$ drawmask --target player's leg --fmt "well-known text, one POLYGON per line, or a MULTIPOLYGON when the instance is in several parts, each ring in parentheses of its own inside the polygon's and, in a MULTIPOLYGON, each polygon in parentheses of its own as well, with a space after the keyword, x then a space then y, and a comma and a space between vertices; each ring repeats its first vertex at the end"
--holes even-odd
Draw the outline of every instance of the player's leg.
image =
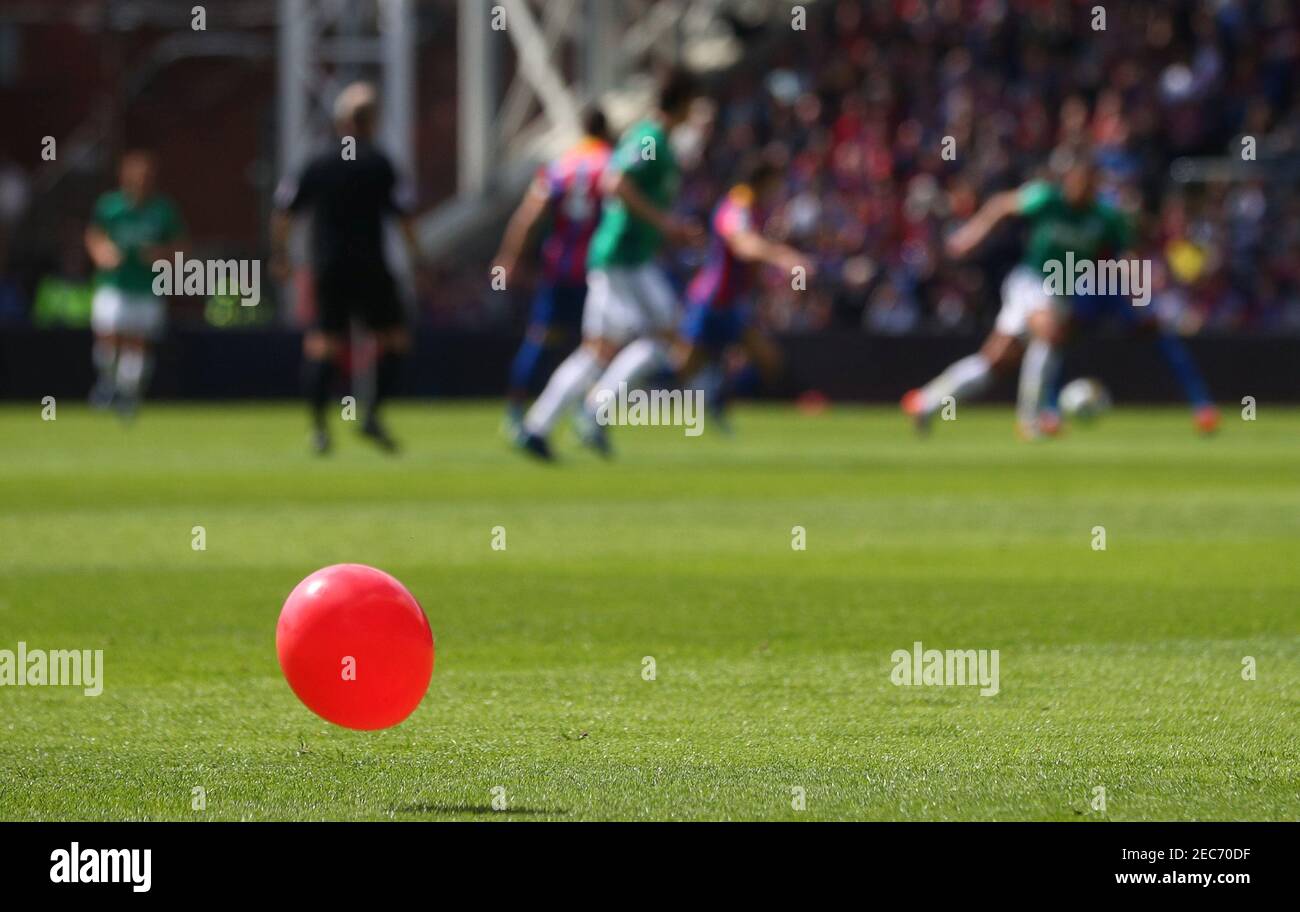
POLYGON ((524 416, 521 435, 517 442, 525 450, 544 459, 551 459, 548 438, 559 418, 577 404, 596 381, 619 347, 611 340, 597 337, 587 339, 556 368, 544 389, 524 416))
POLYGON ((545 325, 530 323, 524 338, 511 363, 507 396, 507 420, 514 426, 521 422, 526 404, 541 368, 548 345, 549 330, 545 325))
POLYGON ((508 431, 513 438, 520 432, 526 404, 542 376, 541 372, 559 354, 563 354, 573 347, 575 339, 580 339, 583 305, 587 291, 585 285, 573 286, 556 285, 539 288, 533 302, 528 331, 511 365, 506 419, 508 431))
POLYGON ((547 347, 554 313, 555 286, 542 284, 536 291, 531 305, 528 328, 524 339, 511 364, 507 397, 507 423, 516 427, 521 424, 525 405, 537 381, 547 347))
POLYGON ((741 338, 741 344, 750 361, 752 367, 756 368, 759 377, 763 383, 772 386, 776 385, 782 374, 784 361, 781 351, 773 340, 766 336, 756 326, 746 325, 741 338))
POLYGON ((673 341, 670 348, 670 360, 674 367, 673 376, 685 378, 685 385, 690 386, 701 372, 717 362, 719 355, 717 351, 703 344, 698 340, 687 337, 673 341))
POLYGON ((119 349, 119 340, 114 333, 95 333, 92 345, 92 362, 96 375, 96 379, 90 394, 91 405, 97 408, 106 408, 112 405, 116 392, 116 374, 119 349))
POLYGON ((367 404, 361 430, 363 435, 387 452, 396 452, 399 446, 380 419, 383 404, 399 391, 405 362, 411 347, 411 338, 395 283, 386 270, 371 277, 356 293, 363 296, 369 290, 368 296, 353 298, 354 306, 359 307, 361 316, 374 334, 376 345, 375 378, 373 394, 367 404))
POLYGON ((1207 386, 1191 354, 1183 340, 1173 332, 1161 326, 1155 316, 1136 320, 1136 329, 1142 335, 1152 340, 1161 356, 1175 377, 1193 410, 1196 429, 1203 434, 1211 434, 1217 431, 1220 420, 1218 409, 1213 403, 1207 386))
POLYGON ((92 405, 102 408, 112 404, 116 395, 116 377, 119 348, 118 328, 121 317, 122 295, 117 289, 105 285, 96 291, 92 300, 91 326, 94 337, 92 348, 92 361, 96 375, 96 381, 90 395, 92 405))
POLYGON ((673 343, 670 359, 675 375, 688 383, 705 367, 718 359, 727 342, 718 338, 720 328, 714 316, 715 312, 705 304, 696 303, 689 306, 679 329, 679 338, 673 343))
POLYGON ((580 400, 598 379, 619 349, 618 334, 622 331, 617 311, 616 299, 621 295, 626 295, 624 270, 595 270, 589 276, 587 297, 582 317, 583 343, 559 365, 532 406, 524 416, 523 432, 518 441, 523 449, 542 458, 549 459, 551 455, 547 439, 559 418, 580 400))
POLYGON ((1023 346, 1017 337, 995 329, 986 339, 980 350, 955 362, 925 386, 907 393, 902 400, 903 410, 912 417, 919 430, 926 430, 931 420, 950 400, 954 403, 978 398, 986 392, 998 374, 1010 369, 1023 355, 1023 346))
POLYGON ((122 294, 120 315, 117 323, 118 345, 114 384, 115 388, 115 406, 123 417, 132 418, 138 409, 152 373, 154 341, 162 334, 165 313, 163 301, 150 294, 122 294))
POLYGON ((361 429, 361 434, 388 452, 397 452, 398 443, 389 433, 381 418, 381 409, 384 403, 399 391, 405 362, 411 347, 410 333, 405 327, 396 326, 375 331, 376 351, 374 391, 368 403, 361 429))
POLYGON ((689 343, 685 361, 679 368, 680 375, 686 378, 686 386, 704 386, 708 399, 707 408, 712 418, 724 432, 728 431, 727 408, 733 397, 746 385, 757 388, 759 373, 771 383, 780 372, 780 355, 775 346, 749 323, 748 309, 738 305, 718 310, 697 305, 692 307, 682 325, 682 334, 689 343), (728 372, 725 362, 726 352, 737 347, 744 352, 746 363, 738 372, 728 372))
POLYGON ((344 343, 345 336, 340 332, 320 326, 305 333, 303 345, 302 388, 309 407, 312 424, 311 447, 318 454, 325 454, 330 449, 330 438, 326 419, 329 396, 335 379, 337 359, 344 343))
POLYGON ((348 337, 350 314, 347 298, 349 291, 344 277, 328 271, 315 274, 316 317, 314 325, 303 335, 302 392, 308 405, 312 426, 310 445, 314 452, 323 454, 329 451, 331 444, 327 421, 327 411, 329 400, 337 375, 337 363, 348 337))
POLYGON ((1105 316, 1116 318, 1124 327, 1138 336, 1150 340, 1175 377, 1193 411, 1195 427, 1200 433, 1211 434, 1218 430, 1220 419, 1219 411, 1213 403, 1207 386, 1188 348, 1176 332, 1164 325, 1155 308, 1135 306, 1130 298, 1116 297, 1095 299, 1092 316, 1098 318, 1105 316))
POLYGON ((724 370, 718 392, 718 400, 714 407, 718 417, 725 422, 727 409, 732 401, 739 397, 752 396, 763 388, 774 389, 780 381, 784 368, 784 359, 775 342, 753 326, 746 326, 742 331, 739 342, 739 363, 723 366, 724 370))
POLYGON ((625 273, 625 281, 615 308, 620 335, 634 340, 625 346, 611 362, 591 390, 588 400, 589 411, 595 411, 595 397, 603 393, 616 392, 623 383, 630 389, 638 387, 646 378, 658 373, 675 370, 670 355, 677 338, 674 326, 677 310, 676 295, 661 271, 655 265, 645 265, 625 273))
POLYGON ((670 356, 675 340, 672 334, 663 332, 639 337, 621 349, 598 379, 591 389, 588 398, 588 406, 594 410, 596 398, 602 394, 615 393, 624 385, 629 389, 638 388, 648 377, 670 370, 670 356))
POLYGON ((1052 305, 1034 310, 1028 318, 1029 341, 1022 359, 1017 398, 1017 424, 1022 438, 1031 439, 1043 434, 1054 435, 1059 428, 1059 420, 1054 413, 1047 410, 1049 394, 1057 382, 1063 357, 1063 348, 1065 337, 1065 321, 1063 313, 1052 305))
POLYGON ((587 395, 584 419, 580 422, 579 432, 582 442, 607 458, 611 453, 606 427, 595 420, 601 396, 616 395, 621 388, 639 388, 647 378, 663 373, 674 373, 670 356, 676 337, 677 299, 672 287, 656 265, 648 264, 626 272, 622 293, 613 309, 618 337, 633 339, 612 359, 587 395))
POLYGON ((115 383, 116 392, 115 406, 122 416, 128 418, 133 416, 137 410, 150 372, 152 358, 150 344, 146 338, 135 334, 126 334, 119 337, 119 349, 116 368, 115 383))
POLYGON ((998 373, 1008 370, 1019 361, 1024 349, 1022 341, 1028 331, 1029 316, 1044 298, 1041 278, 1033 270, 1017 267, 1006 278, 1001 289, 1002 303, 994 328, 979 352, 957 361, 924 387, 908 392, 902 400, 903 410, 912 417, 918 429, 924 431, 935 414, 950 400, 955 403, 979 397, 987 391, 998 373))

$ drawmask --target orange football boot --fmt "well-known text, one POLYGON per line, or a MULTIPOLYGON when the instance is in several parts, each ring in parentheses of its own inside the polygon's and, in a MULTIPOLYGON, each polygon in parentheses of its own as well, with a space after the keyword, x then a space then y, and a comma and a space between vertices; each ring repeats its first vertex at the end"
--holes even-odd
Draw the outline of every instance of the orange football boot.
POLYGON ((1218 431, 1220 423, 1220 411, 1213 405, 1207 405, 1196 408, 1194 416, 1195 427, 1200 434, 1207 436, 1213 435, 1218 431))

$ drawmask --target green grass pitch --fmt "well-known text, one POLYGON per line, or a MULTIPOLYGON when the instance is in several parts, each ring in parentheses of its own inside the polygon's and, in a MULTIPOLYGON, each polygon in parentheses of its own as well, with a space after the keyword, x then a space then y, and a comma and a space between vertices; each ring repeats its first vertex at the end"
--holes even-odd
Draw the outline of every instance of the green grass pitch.
POLYGON ((0 647, 104 649, 104 694, 92 699, 69 687, 0 687, 0 818, 5 819, 1112 819, 1298 819, 1300 814, 1300 413, 1262 405, 1255 423, 1229 413, 1218 439, 1196 439, 1184 411, 1123 410, 1047 444, 1016 443, 1008 410, 970 408, 925 441, 914 438, 894 410, 839 407, 819 417, 775 407, 741 409, 735 437, 686 438, 677 429, 621 429, 618 461, 605 465, 561 439, 562 465, 527 463, 498 439, 496 405, 401 405, 390 416, 407 449, 398 459, 381 457, 341 428, 333 457, 308 457, 301 410, 287 406, 147 407, 134 428, 67 404, 47 423, 35 404, 0 408, 0 647), (274 656, 274 627, 283 598, 307 572, 335 562, 368 562, 399 576, 425 605, 438 643, 437 663, 427 698, 405 724, 381 733, 346 732, 315 717, 289 691, 274 656), (972 687, 895 687, 890 654, 919 640, 929 649, 999 649, 1001 693, 984 698, 972 687), (192 550, 192 528, 206 529, 206 551, 192 550), (792 548, 792 527, 806 528, 806 551, 792 548), (1093 527, 1105 526, 1107 550, 1093 550, 1093 527), (505 527, 506 550, 491 549, 496 526, 505 527), (1243 659, 1254 657, 1257 679, 1243 680, 1243 659), (507 811, 493 811, 494 789, 504 789, 507 811), (654 657, 655 680, 643 679, 644 658, 654 657))

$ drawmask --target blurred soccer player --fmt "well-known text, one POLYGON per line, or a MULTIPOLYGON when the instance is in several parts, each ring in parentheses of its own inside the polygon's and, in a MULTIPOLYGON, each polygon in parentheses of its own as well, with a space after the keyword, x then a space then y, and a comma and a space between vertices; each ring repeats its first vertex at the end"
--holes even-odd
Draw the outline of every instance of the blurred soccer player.
MULTIPOLYGON (((530 453, 544 459, 552 458, 547 438, 557 419, 594 387, 617 388, 620 381, 633 385, 637 379, 665 365, 678 311, 676 295, 655 260, 664 243, 688 244, 703 236, 697 223, 673 215, 672 206, 681 178, 669 138, 670 131, 686 119, 699 90, 689 75, 679 71, 670 74, 660 86, 655 112, 633 126, 621 137, 602 182, 605 202, 600 223, 590 243, 588 262, 588 292, 582 320, 584 343, 558 367, 525 418, 520 444, 530 453)), ((607 453, 603 429, 594 424, 585 442, 607 453)))
POLYGON ((996 373, 1004 373, 1021 363, 1021 380, 1017 401, 1017 422, 1021 436, 1032 437, 1040 434, 1039 419, 1046 391, 1043 381, 1054 369, 1053 361, 1059 361, 1069 302, 1046 293, 1044 277, 1048 260, 1063 261, 1070 252, 1078 259, 1094 259, 1106 252, 1118 253, 1130 246, 1129 222, 1117 210, 1095 199, 1095 174, 1086 159, 1076 158, 1067 167, 1061 188, 1041 180, 992 196, 976 214, 948 239, 947 251, 959 260, 979 246, 1005 220, 1017 215, 1029 221, 1028 241, 1021 262, 1005 278, 1002 288, 1002 305, 993 330, 979 352, 955 363, 924 388, 907 393, 902 408, 923 428, 948 397, 956 401, 977 397, 987 389, 996 373))
MULTIPOLYGON (((955 401, 976 397, 986 390, 996 373, 1008 370, 1022 361, 1016 412, 1020 435, 1029 438, 1054 431, 1059 421, 1049 405, 1061 359, 1061 347, 1077 309, 1092 306, 1087 298, 1053 296, 1044 289, 1045 270, 1049 262, 1064 263, 1071 254, 1076 262, 1107 257, 1120 258, 1131 244, 1132 233, 1128 218, 1096 195, 1096 168, 1085 154, 1073 152, 1066 156, 1060 186, 1037 180, 1015 190, 995 195, 948 240, 948 253, 958 259, 970 253, 1005 219, 1019 215, 1029 222, 1028 239, 1022 263, 1013 269, 1002 285, 1003 304, 994 329, 979 352, 957 362, 925 387, 906 394, 902 406, 923 429, 950 395, 955 401)), ((1198 428, 1208 431, 1217 426, 1217 414, 1192 363, 1176 338, 1165 336, 1161 349, 1194 404, 1198 428)))
POLYGON ((326 422, 327 406, 338 354, 345 346, 351 318, 357 318, 374 333, 377 345, 374 394, 367 404, 361 430, 363 435, 389 453, 398 447, 380 420, 380 407, 399 385, 403 359, 411 344, 400 299, 383 251, 383 226, 386 217, 397 217, 413 265, 419 263, 410 191, 402 185, 388 156, 373 144, 378 120, 378 97, 372 85, 356 82, 343 90, 335 104, 335 127, 340 138, 355 140, 354 156, 347 144, 340 144, 309 162, 299 177, 287 176, 277 191, 272 237, 274 271, 280 276, 287 273, 287 245, 294 217, 310 211, 312 219, 312 262, 317 300, 317 322, 304 338, 304 387, 313 420, 312 448, 320 454, 330 450, 330 438, 326 422))
POLYGON ((131 151, 120 162, 119 189, 100 196, 85 234, 86 248, 97 270, 91 322, 94 339, 92 355, 97 377, 90 401, 98 407, 114 406, 123 417, 134 415, 148 382, 153 362, 153 347, 165 327, 165 302, 153 292, 152 262, 172 256, 182 243, 184 230, 177 208, 170 199, 156 192, 156 161, 149 152, 131 151))
POLYGON ((590 241, 601 218, 601 182, 611 154, 605 115, 595 107, 584 114, 584 137, 577 145, 539 172, 508 225, 493 266, 503 268, 507 284, 514 279, 520 258, 534 229, 549 216, 550 225, 540 250, 541 277, 533 299, 527 335, 513 362, 510 373, 507 422, 512 438, 520 433, 524 407, 549 354, 561 349, 568 352, 580 338, 583 305, 587 294, 587 260, 590 241))
MULTIPOLYGON (((750 321, 756 268, 766 264, 790 274, 800 268, 810 278, 815 268, 806 254, 764 236, 760 228, 771 203, 781 189, 780 173, 770 164, 758 159, 746 165, 738 183, 731 188, 714 210, 710 222, 710 243, 706 261, 687 289, 687 312, 674 353, 675 374, 688 382, 706 367, 717 368, 727 348, 740 347, 769 383, 780 370, 780 357, 775 348, 750 321)), ((731 393, 726 378, 720 381, 711 405, 719 416, 731 393)))

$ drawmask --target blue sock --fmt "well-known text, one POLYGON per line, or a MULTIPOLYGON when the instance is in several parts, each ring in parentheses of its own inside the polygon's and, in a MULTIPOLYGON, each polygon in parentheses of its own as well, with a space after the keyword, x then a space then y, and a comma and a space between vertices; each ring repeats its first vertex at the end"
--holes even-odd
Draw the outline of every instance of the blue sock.
POLYGON ((1173 334, 1161 332, 1157 338, 1157 345, 1163 357, 1179 382, 1187 399, 1196 408, 1211 405, 1211 399, 1203 379, 1182 339, 1173 334))
POLYGON ((1064 359, 1058 359, 1055 369, 1045 378, 1042 393, 1042 409, 1054 413, 1060 413, 1059 398, 1062 382, 1064 359))
POLYGON ((737 396, 751 396, 761 388, 762 382, 761 373, 753 363, 747 363, 730 377, 729 388, 730 395, 737 396))
POLYGON ((693 378, 689 381, 689 385, 703 390, 707 408, 718 412, 725 404, 725 378, 719 365, 715 362, 707 365, 693 378))
POLYGON ((747 363, 738 370, 726 375, 718 386, 717 393, 713 403, 715 408, 720 409, 724 408, 736 397, 749 397, 756 393, 762 386, 762 374, 753 364, 747 363))
POLYGON ((1043 401, 1043 408, 1047 411, 1055 413, 1059 413, 1060 409, 1059 402, 1059 398, 1061 386, 1061 378, 1059 374, 1050 380, 1045 387, 1043 401))
POLYGON ((530 337, 525 339, 512 363, 509 380, 511 389, 531 391, 534 387, 538 369, 546 350, 544 345, 538 343, 530 337))

